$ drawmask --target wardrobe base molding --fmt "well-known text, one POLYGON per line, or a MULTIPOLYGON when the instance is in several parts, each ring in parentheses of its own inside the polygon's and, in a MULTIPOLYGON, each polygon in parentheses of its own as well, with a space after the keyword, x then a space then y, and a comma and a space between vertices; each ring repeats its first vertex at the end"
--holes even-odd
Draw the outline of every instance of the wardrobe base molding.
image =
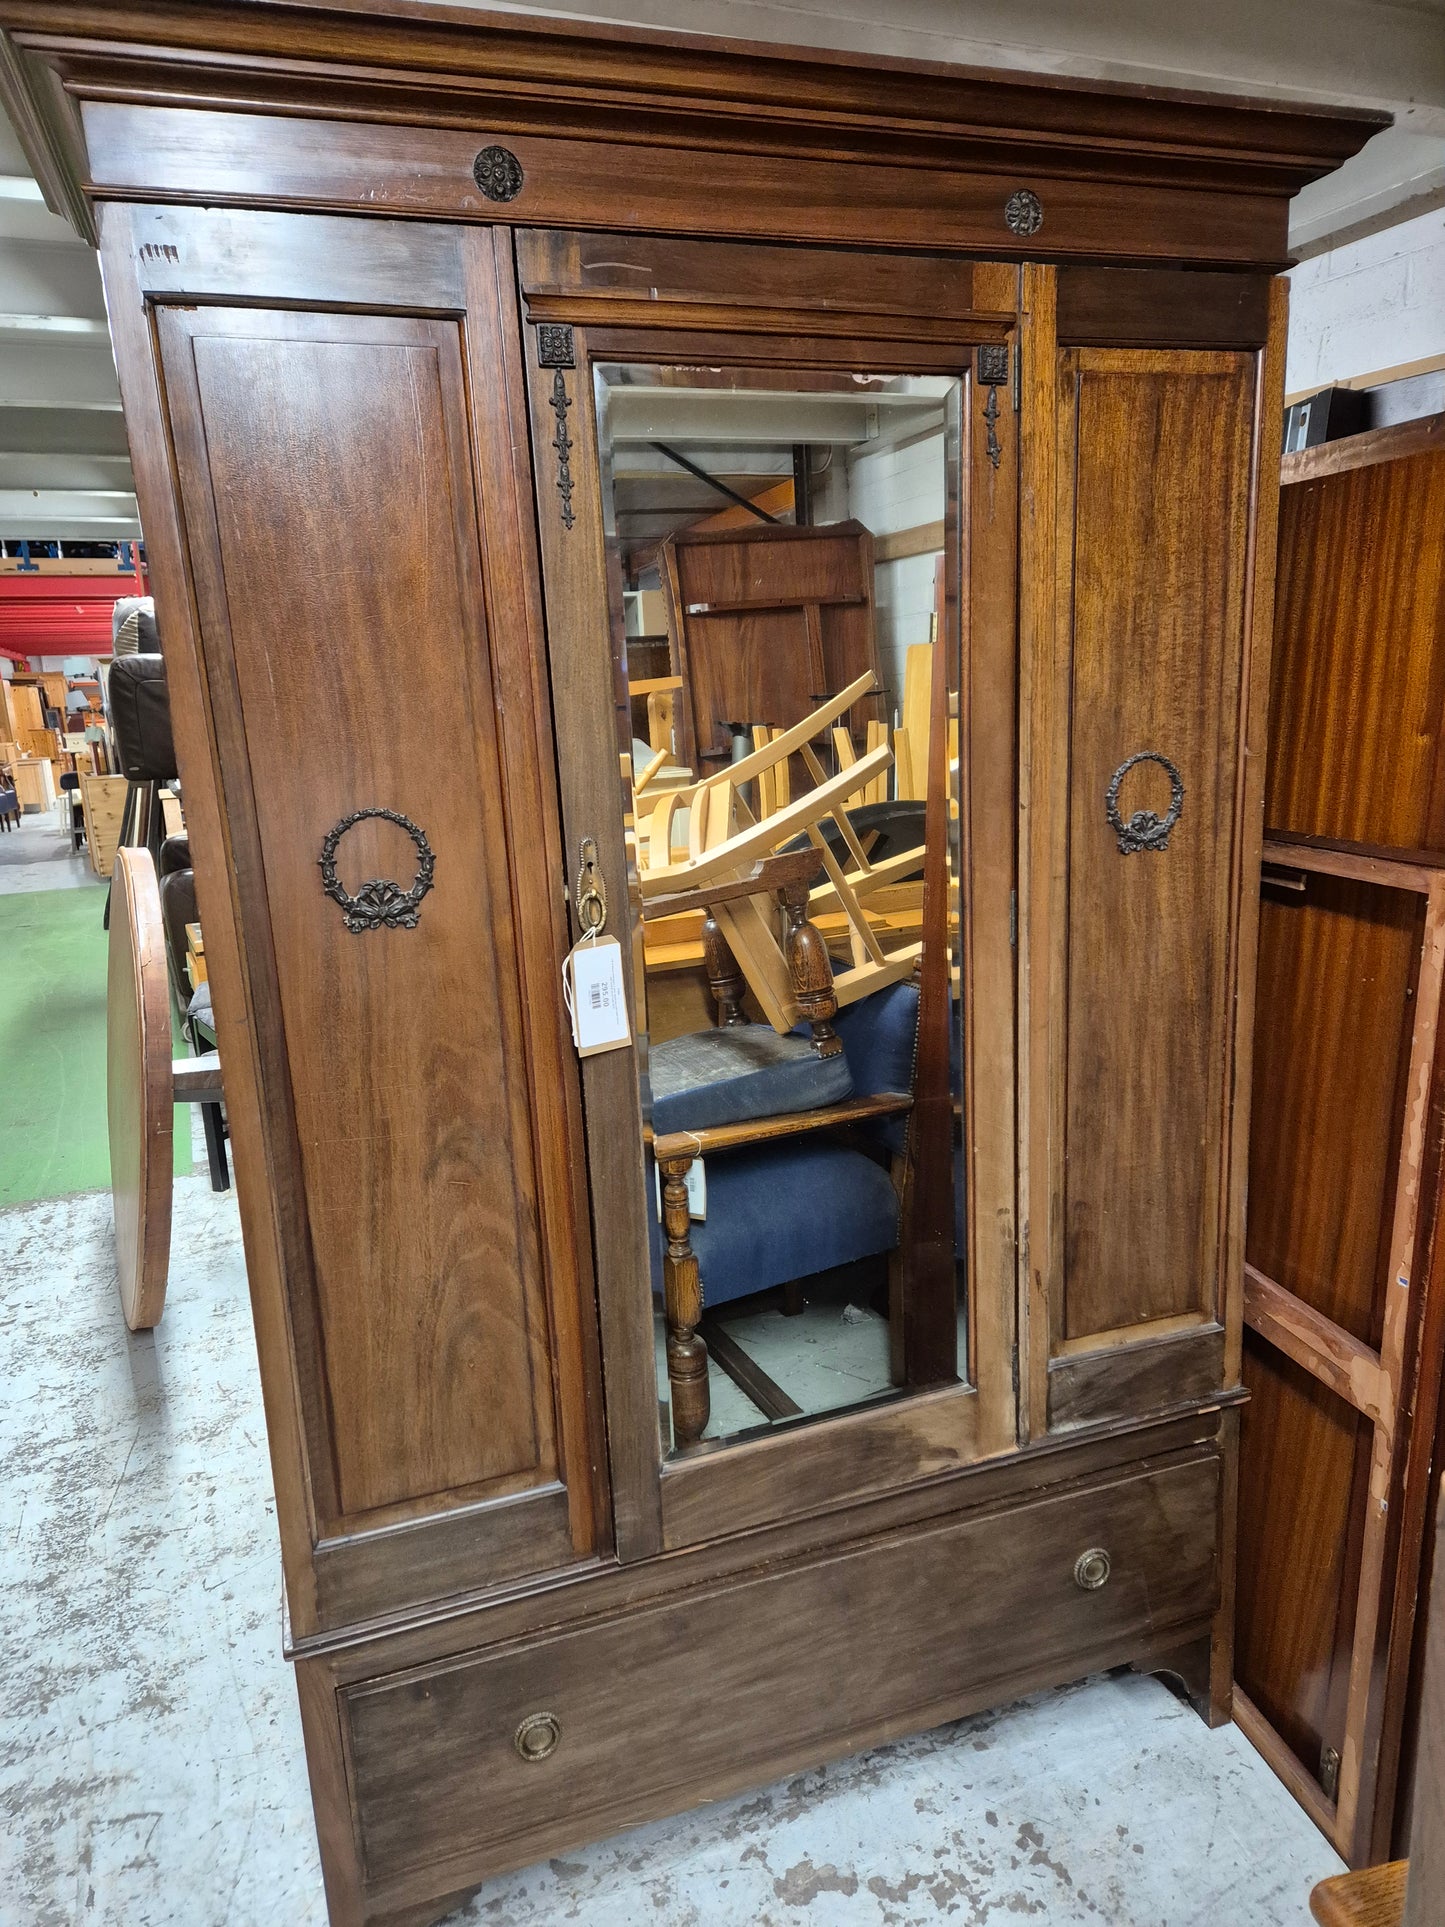
POLYGON ((369 1645, 364 1677, 345 1653, 301 1660, 297 1676, 318 1815, 334 1920, 374 1923, 452 1901, 483 1880, 601 1837, 1036 1690, 1123 1663, 1180 1671, 1180 1655, 1205 1648, 1221 1597, 1219 1546, 1222 1454, 1204 1442, 1146 1464, 1075 1482, 1064 1454, 1059 1483, 1022 1503, 1010 1499, 688 1586, 685 1559, 668 1593, 565 1625, 488 1643, 485 1613, 454 1625, 452 1651, 413 1664, 405 1632, 369 1645))

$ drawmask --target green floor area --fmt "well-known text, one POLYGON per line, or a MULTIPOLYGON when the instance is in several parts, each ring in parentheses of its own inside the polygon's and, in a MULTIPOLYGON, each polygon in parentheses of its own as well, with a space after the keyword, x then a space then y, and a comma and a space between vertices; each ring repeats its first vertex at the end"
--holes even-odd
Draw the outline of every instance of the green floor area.
MULTIPOLYGON (((0 894, 0 1207, 109 1186, 106 1096, 106 1018, 107 936, 101 926, 105 892, 83 888, 0 894)), ((177 1112, 176 1172, 191 1171, 189 1109, 177 1112)))

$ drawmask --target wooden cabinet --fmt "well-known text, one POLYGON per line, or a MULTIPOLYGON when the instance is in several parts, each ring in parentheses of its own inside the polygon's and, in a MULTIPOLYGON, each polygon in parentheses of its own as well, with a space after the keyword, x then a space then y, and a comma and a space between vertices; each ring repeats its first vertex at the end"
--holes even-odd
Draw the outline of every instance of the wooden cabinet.
POLYGON ((1106 1664, 1169 1667, 1211 1719, 1228 1717, 1243 1185, 1272 555, 1287 196, 1361 145, 1371 119, 743 49, 448 10, 132 4, 98 22, 82 0, 0 0, 28 97, 97 210, 112 327, 163 632, 235 1151, 306 1743, 332 1919, 421 1927, 490 1873, 646 1817, 1106 1664), (626 610, 668 611, 681 714, 703 705, 680 774, 632 739, 626 610), (571 946, 613 937, 628 1043, 578 1056, 562 991, 571 946), (789 1096, 688 1122, 677 1065, 766 1064, 789 1096), (827 1385, 781 1368, 794 1315, 832 1348, 827 1385), (713 664, 692 688, 687 625, 713 622, 713 664), (677 561, 702 540, 711 575, 677 561))
POLYGON ((1285 456, 1262 898, 1245 1304, 1246 1334, 1237 1668, 1242 1714, 1275 1766, 1349 1861, 1382 1860, 1409 1837, 1395 1810, 1408 1778, 1423 1598, 1428 1584, 1426 1526, 1438 1492, 1439 1387, 1445 1343, 1439 1210, 1444 1099, 1438 1054, 1445 951, 1445 836, 1437 770, 1445 701, 1440 559, 1445 528, 1445 422, 1436 416, 1285 456))

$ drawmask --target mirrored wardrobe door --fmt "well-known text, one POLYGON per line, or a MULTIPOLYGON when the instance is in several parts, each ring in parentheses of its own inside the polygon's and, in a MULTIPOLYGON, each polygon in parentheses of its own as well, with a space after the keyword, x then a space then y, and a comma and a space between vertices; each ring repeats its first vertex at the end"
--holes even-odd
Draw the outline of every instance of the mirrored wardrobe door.
MULTIPOLYGON (((720 1504, 737 1523, 794 1509, 799 1467, 811 1468, 823 1496, 906 1479, 1011 1442, 1011 1058, 980 1111, 973 1043, 970 866, 977 806, 964 661, 974 659, 975 459, 987 468, 988 697, 1011 755, 1013 498, 1000 470, 1012 427, 1008 342, 948 344, 887 340, 680 332, 667 312, 655 330, 570 323, 555 292, 557 237, 523 237, 551 255, 553 289, 528 305, 529 378, 564 803, 579 862, 572 910, 583 949, 574 974, 599 1241, 610 1434, 641 1475, 644 1449, 665 1475, 636 1483, 635 1547, 718 1531, 720 1504), (592 1054, 586 988, 612 969, 627 996, 630 1038, 592 1054), (980 1168, 1004 1187, 987 1201, 986 1286, 973 1289, 971 1192, 980 1168), (871 1472, 858 1469, 867 1441, 892 1443, 871 1472)), ((1006 894, 987 895, 991 1074, 1011 1027, 1006 894)), ((1010 782, 993 755, 992 871, 1011 863, 1010 782)))

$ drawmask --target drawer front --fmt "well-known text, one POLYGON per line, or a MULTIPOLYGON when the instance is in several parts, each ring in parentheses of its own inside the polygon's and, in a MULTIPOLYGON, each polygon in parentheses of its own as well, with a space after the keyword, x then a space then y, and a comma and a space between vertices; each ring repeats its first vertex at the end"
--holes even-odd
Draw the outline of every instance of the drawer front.
MULTIPOLYGON (((1205 1617, 1218 1603, 1216 1543, 1219 1461, 1213 1453, 1142 1474, 891 1536, 778 1573, 733 1581, 576 1629, 348 1688, 340 1696, 366 1879, 375 1884, 430 1865, 470 1878, 692 1803, 905 1727, 932 1723, 995 1680, 1004 1693, 1122 1659, 1149 1635, 1205 1617), (539 1760, 520 1757, 517 1734, 539 1714, 556 1722, 556 1747, 539 1760), (1098 1563, 1075 1566, 1097 1547, 1107 1555, 1107 1578, 1098 1563)), ((546 1749, 553 1729, 544 1721, 530 1727, 531 1744, 546 1749)))

